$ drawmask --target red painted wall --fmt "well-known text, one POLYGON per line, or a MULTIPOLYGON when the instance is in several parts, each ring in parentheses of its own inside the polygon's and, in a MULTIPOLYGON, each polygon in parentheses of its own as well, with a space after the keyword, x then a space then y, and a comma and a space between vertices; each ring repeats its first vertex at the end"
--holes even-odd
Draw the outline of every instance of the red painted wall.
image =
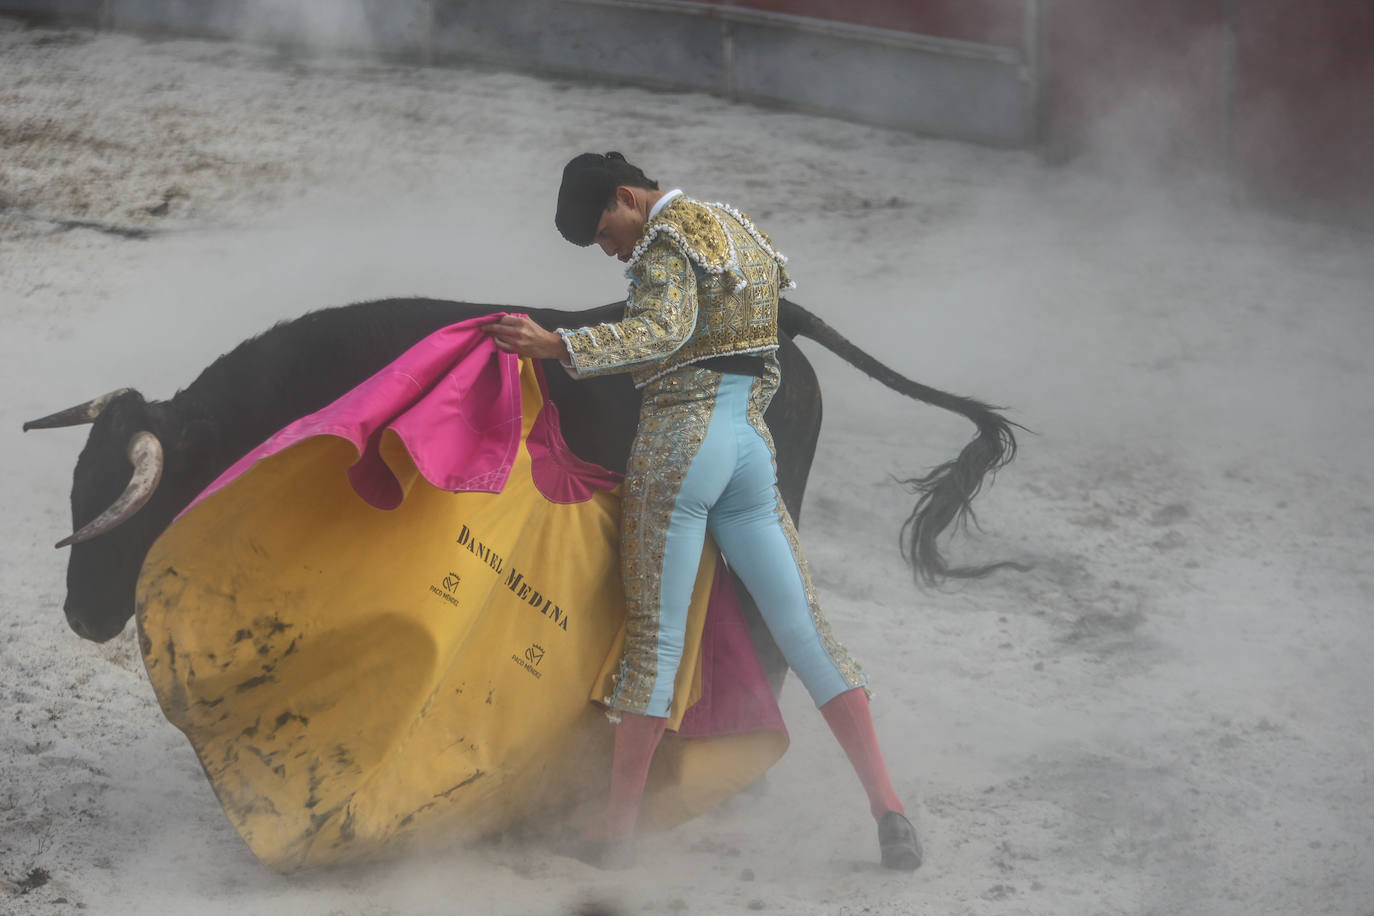
POLYGON ((709 3, 797 15, 849 23, 1015 47, 1022 44, 1022 3, 1018 0, 704 0, 709 3))
MULTIPOLYGON (((1353 0, 1042 0, 1043 91, 1040 141, 1051 159, 1068 159, 1087 152, 1136 157, 1158 169, 1230 167, 1250 193, 1302 211, 1374 213, 1374 2, 1353 0)), ((1020 48, 1024 40, 1024 3, 1019 0, 706 0, 717 3, 1020 48)))
POLYGON ((1352 0, 1306 0, 1298 4, 1277 0, 1249 0, 1237 4, 1238 61, 1235 145, 1237 172, 1253 192, 1294 208, 1374 216, 1374 4, 1352 0))
POLYGON ((1147 4, 1128 0, 1050 0, 1043 25, 1044 79, 1042 114, 1042 141, 1053 158, 1065 158, 1095 147, 1110 155, 1138 155, 1166 168, 1193 163, 1219 163, 1225 150, 1225 0, 1152 0, 1147 4))

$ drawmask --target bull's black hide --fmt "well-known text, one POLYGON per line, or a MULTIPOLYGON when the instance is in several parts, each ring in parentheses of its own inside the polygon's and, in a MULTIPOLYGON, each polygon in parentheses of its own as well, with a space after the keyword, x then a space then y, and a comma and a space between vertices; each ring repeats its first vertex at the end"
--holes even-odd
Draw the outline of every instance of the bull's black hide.
MULTIPOLYGON (((120 632, 134 612, 135 584, 146 552, 177 513, 234 461, 289 422, 324 406, 382 368, 424 336, 446 325, 510 307, 424 299, 393 299, 325 309, 279 325, 243 343, 207 367, 195 381, 166 401, 147 401, 138 391, 122 391, 101 408, 75 468, 71 512, 77 530, 93 520, 123 494, 132 474, 125 448, 137 432, 152 432, 161 443, 164 457, 161 478, 149 502, 113 530, 73 545, 68 568, 68 593, 64 608, 73 631, 86 638, 104 642, 120 632)), ((1009 461, 1016 450, 1010 424, 985 405, 919 385, 882 366, 800 306, 783 299, 780 318, 783 383, 765 415, 776 444, 780 488, 789 511, 797 518, 821 423, 821 396, 814 370, 790 338, 808 336, 898 392, 965 414, 980 430, 958 458, 909 483, 921 496, 905 528, 908 555, 921 576, 980 575, 997 566, 949 569, 935 547, 936 536, 967 510, 985 475, 1009 461)), ((575 381, 550 362, 545 372, 569 448, 582 458, 623 473, 637 420, 639 395, 625 374, 575 381)), ((622 303, 585 311, 524 310, 545 327, 574 327, 621 318, 622 303)), ((781 662, 750 606, 747 610, 769 673, 777 676, 781 662)), ((36 421, 26 427, 58 424, 36 421)))
MULTIPOLYGON (((148 549, 177 513, 234 461, 287 423, 324 406, 383 367, 424 336, 453 322, 504 310, 499 306, 430 300, 412 299, 372 302, 313 312, 247 341, 210 365, 194 382, 166 401, 149 401, 133 390, 116 396, 98 415, 77 464, 72 491, 73 522, 79 529, 119 498, 131 473, 124 449, 132 436, 143 429, 156 435, 163 446, 164 471, 153 498, 128 521, 108 533, 74 545, 68 568, 67 618, 74 632, 101 642, 119 633, 134 612, 135 582, 148 549)), ((573 452, 582 458, 623 473, 637 420, 639 395, 625 374, 574 381, 553 361, 545 366, 551 398, 559 408, 564 436, 573 452)), ((767 415, 780 447, 780 484, 791 512, 797 513, 820 426, 820 399, 815 374, 790 340, 781 354, 787 381, 767 415)), ((576 313, 531 310, 531 316, 547 327, 576 326, 620 318, 623 304, 576 313)), ((781 666, 766 638, 760 647, 775 673, 781 666)))

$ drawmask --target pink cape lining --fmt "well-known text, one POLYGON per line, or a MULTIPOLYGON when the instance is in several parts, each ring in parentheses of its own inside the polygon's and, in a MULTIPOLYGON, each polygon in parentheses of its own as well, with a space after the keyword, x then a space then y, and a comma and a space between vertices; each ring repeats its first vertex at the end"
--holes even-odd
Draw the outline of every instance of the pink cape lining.
MULTIPOLYGON (((324 408, 292 422, 234 463, 201 493, 184 512, 243 476, 256 464, 312 437, 329 436, 345 439, 357 449, 359 459, 348 471, 350 483, 361 499, 380 509, 397 508, 403 499, 402 489, 378 451, 382 435, 388 428, 400 438, 423 478, 438 489, 498 493, 504 488, 520 446, 522 407, 519 358, 498 349, 480 328, 500 315, 491 315, 447 326, 424 338, 383 369, 324 408)), ((702 641, 703 692, 700 700, 685 713, 678 735, 685 737, 708 737, 768 729, 785 731, 782 717, 751 641, 725 561, 718 559, 702 641)), ((526 441, 532 460, 532 476, 544 497, 555 503, 579 502, 618 485, 622 476, 574 456, 562 439, 556 406, 548 399, 540 364, 534 363, 545 401, 526 441)))
POLYGON ((520 446, 521 402, 518 357, 500 351, 479 328, 493 319, 485 316, 445 327, 422 339, 386 367, 327 406, 289 424, 230 466, 191 503, 191 507, 241 477, 255 464, 311 437, 331 436, 347 440, 358 450, 359 460, 348 470, 351 484, 360 497, 377 508, 395 508, 402 500, 400 486, 378 453, 382 433, 389 428, 400 437, 421 475, 433 486, 448 491, 501 492, 520 446))

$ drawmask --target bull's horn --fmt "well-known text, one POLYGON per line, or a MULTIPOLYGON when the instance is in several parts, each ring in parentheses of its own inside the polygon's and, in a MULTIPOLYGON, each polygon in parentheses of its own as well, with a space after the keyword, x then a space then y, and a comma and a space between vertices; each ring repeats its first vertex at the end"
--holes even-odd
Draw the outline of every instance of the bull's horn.
POLYGON ((108 405, 114 399, 132 390, 128 388, 120 388, 84 403, 23 424, 23 430, 67 427, 92 423, 108 405))
POLYGON ((155 434, 141 430, 130 439, 127 454, 134 467, 132 478, 123 493, 110 507, 89 523, 54 546, 59 548, 89 540, 107 532, 126 521, 148 502, 159 483, 163 467, 163 454, 161 445, 155 434))

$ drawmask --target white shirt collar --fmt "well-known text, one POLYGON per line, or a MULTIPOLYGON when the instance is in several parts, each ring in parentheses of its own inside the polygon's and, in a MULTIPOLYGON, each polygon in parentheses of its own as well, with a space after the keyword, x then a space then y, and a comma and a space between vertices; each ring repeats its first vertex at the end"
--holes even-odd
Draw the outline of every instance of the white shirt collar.
POLYGON ((655 204, 651 209, 649 215, 649 219, 655 218, 662 209, 675 198, 682 195, 684 191, 675 188, 665 193, 655 204))

